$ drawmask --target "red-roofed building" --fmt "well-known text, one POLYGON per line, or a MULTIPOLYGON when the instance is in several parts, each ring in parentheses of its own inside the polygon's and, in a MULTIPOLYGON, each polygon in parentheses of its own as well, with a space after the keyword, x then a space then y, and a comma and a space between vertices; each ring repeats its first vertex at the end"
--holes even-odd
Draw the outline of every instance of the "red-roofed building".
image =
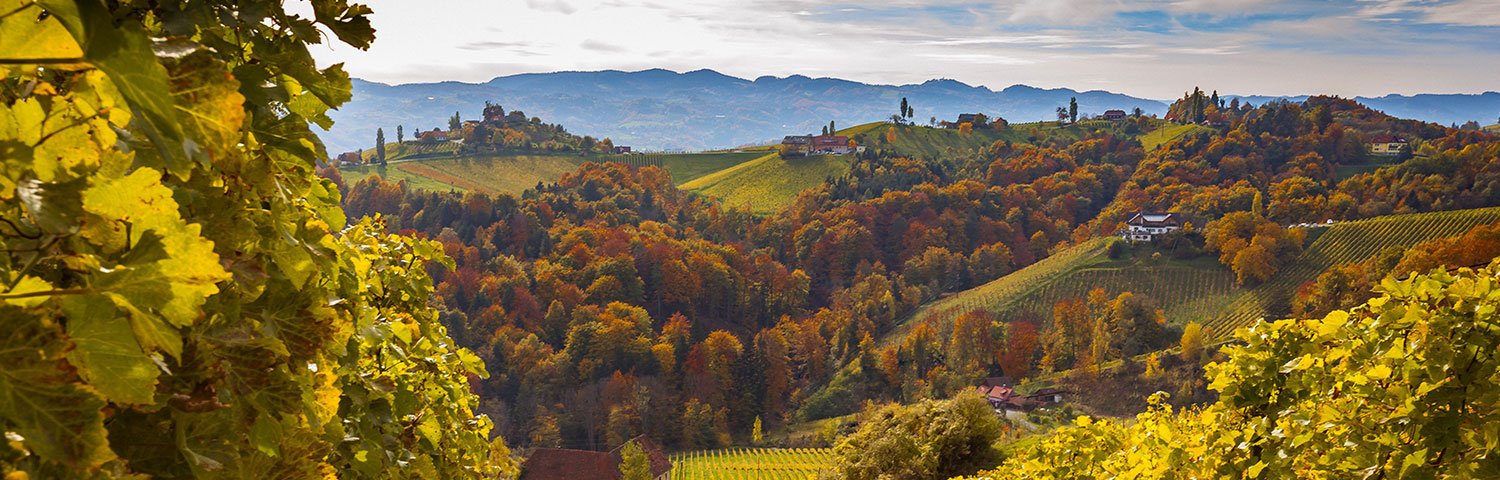
POLYGON ((1368 145, 1371 155, 1390 156, 1399 156, 1408 145, 1408 141, 1404 138, 1392 135, 1377 135, 1369 140, 1368 145))
MULTIPOLYGON (((545 448, 534 450, 522 464, 519 480, 615 480, 621 478, 620 468, 624 444, 608 452, 566 449, 549 449, 545 448)), ((645 436, 639 436, 631 440, 646 452, 650 461, 652 477, 657 480, 669 480, 672 465, 669 459, 658 445, 645 436)))
POLYGON ((418 135, 422 140, 436 142, 448 140, 448 132, 436 128, 431 131, 425 132, 419 132, 418 135))
POLYGON ((812 137, 812 151, 816 152, 836 154, 847 154, 850 150, 848 136, 834 135, 826 135, 812 137))

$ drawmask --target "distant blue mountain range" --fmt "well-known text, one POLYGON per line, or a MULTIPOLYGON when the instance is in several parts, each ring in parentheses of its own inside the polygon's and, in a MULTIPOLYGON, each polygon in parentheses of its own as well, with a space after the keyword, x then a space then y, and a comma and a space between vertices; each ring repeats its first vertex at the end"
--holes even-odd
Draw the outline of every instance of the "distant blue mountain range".
MULTIPOLYGON (((1054 119, 1056 108, 1077 97, 1081 113, 1100 113, 1106 110, 1140 108, 1148 114, 1165 114, 1167 102, 1102 91, 1080 92, 1066 88, 1044 89, 1017 84, 998 91, 946 79, 908 85, 875 85, 833 78, 785 77, 735 78, 708 69, 682 73, 657 69, 634 72, 609 71, 540 73, 503 76, 481 84, 455 82, 391 85, 353 79, 354 99, 332 114, 336 125, 322 136, 332 153, 372 147, 377 126, 385 129, 387 140, 394 140, 396 125, 404 125, 409 139, 417 129, 445 128, 454 111, 464 119, 477 119, 486 100, 568 127, 570 132, 610 138, 618 145, 630 145, 639 150, 702 150, 764 143, 791 134, 815 133, 831 120, 844 127, 886 119, 897 110, 901 98, 906 97, 915 110, 917 123, 955 118, 957 114, 978 112, 1018 122, 1054 119)), ((1445 95, 1391 96, 1358 100, 1393 115, 1448 124, 1470 120, 1491 124, 1500 112, 1500 94, 1491 92, 1480 95, 1445 95)), ((1258 105, 1273 97, 1245 97, 1258 105)))

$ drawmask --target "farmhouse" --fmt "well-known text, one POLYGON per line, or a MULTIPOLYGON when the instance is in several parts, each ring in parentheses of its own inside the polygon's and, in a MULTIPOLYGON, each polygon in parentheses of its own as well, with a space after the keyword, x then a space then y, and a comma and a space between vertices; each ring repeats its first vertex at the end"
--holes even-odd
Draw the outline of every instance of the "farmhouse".
MULTIPOLYGON (((624 444, 608 452, 599 452, 583 450, 541 448, 532 452, 522 464, 519 480, 564 480, 587 479, 612 480, 621 478, 620 466, 624 444)), ((669 480, 672 468, 672 464, 659 446, 645 436, 639 436, 630 440, 638 445, 647 455, 650 461, 652 477, 656 480, 669 480)))
POLYGON ((627 154, 632 153, 632 148, 629 146, 614 146, 612 150, 613 154, 627 154))
POLYGON ((448 132, 435 128, 431 131, 418 133, 418 137, 422 140, 430 142, 439 142, 448 140, 448 132))
POLYGON ((783 154, 788 156, 799 155, 805 155, 812 151, 813 136, 786 136, 781 143, 783 154))
POLYGON ((1386 156, 1399 156, 1408 145, 1408 141, 1404 138, 1392 135, 1378 135, 1370 139, 1368 143, 1369 152, 1373 155, 1386 156))
POLYGON ((357 165, 362 163, 362 156, 360 152, 346 152, 338 154, 337 161, 340 165, 357 165))
POLYGON ((1105 120, 1113 121, 1117 121, 1124 120, 1127 116, 1126 112, 1122 110, 1115 109, 1105 111, 1102 116, 1105 120))
POLYGON ((1177 230, 1182 227, 1183 220, 1179 214, 1171 213, 1140 212, 1133 215, 1126 223, 1126 228, 1121 231, 1122 238, 1133 241, 1144 241, 1149 242, 1154 241, 1157 236, 1177 230))
POLYGON ((848 136, 832 135, 813 137, 811 151, 815 153, 844 154, 849 153, 850 149, 849 144, 849 140, 848 136))

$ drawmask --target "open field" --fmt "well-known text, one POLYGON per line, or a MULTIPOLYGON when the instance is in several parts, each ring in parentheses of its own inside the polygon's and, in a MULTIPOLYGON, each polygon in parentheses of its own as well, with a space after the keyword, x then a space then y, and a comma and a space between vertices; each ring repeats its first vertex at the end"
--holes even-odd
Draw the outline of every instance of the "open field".
POLYGON ((1389 247, 1409 247, 1423 241, 1459 235, 1477 225, 1500 222, 1500 207, 1477 209, 1387 216, 1335 224, 1318 236, 1290 266, 1278 273, 1268 282, 1244 293, 1230 303, 1226 309, 1206 324, 1212 338, 1225 339, 1237 328, 1244 327, 1263 317, 1281 315, 1288 311, 1291 297, 1303 283, 1314 280, 1324 271, 1337 264, 1364 260, 1389 247))
POLYGON ((729 449, 685 452, 671 455, 673 465, 671 480, 811 480, 833 467, 834 459, 831 449, 815 449, 731 448, 729 449))
MULTIPOLYGON (((389 161, 385 167, 371 165, 339 167, 341 173, 350 184, 372 176, 379 176, 390 182, 407 181, 413 188, 437 191, 472 191, 493 194, 501 193, 518 194, 540 182, 553 182, 587 161, 631 161, 647 164, 658 164, 672 173, 674 182, 680 185, 709 174, 764 156, 763 152, 723 153, 609 155, 543 154, 506 154, 453 157, 449 154, 423 159, 413 159, 409 156, 389 161)), ((407 142, 405 146, 410 147, 417 142, 407 142)))
POLYGON ((1192 124, 1176 124, 1166 123, 1161 127, 1141 135, 1139 139, 1144 149, 1148 152, 1154 150, 1160 146, 1194 132, 1203 131, 1213 132, 1213 128, 1192 124))
POLYGON ((777 154, 772 153, 696 179, 678 186, 682 189, 693 191, 718 198, 727 206, 735 207, 748 206, 755 214, 767 214, 772 213, 790 204, 801 191, 821 184, 826 178, 842 176, 847 173, 852 163, 852 155, 830 155, 784 158, 777 154))

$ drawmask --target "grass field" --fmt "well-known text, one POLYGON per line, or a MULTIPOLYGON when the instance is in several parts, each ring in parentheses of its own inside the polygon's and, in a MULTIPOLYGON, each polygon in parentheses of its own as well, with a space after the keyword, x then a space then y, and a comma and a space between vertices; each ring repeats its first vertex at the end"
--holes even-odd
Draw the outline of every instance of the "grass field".
POLYGON ((826 178, 842 176, 847 173, 852 161, 852 155, 833 155, 783 158, 777 154, 773 153, 698 178, 679 185, 680 189, 693 191, 718 198, 726 205, 731 207, 748 206, 756 215, 773 213, 789 204, 801 191, 821 184, 826 178))
POLYGON ((1192 124, 1172 124, 1168 123, 1161 127, 1141 135, 1139 139, 1144 149, 1149 152, 1164 144, 1194 132, 1203 131, 1213 132, 1213 128, 1192 124))
POLYGON ((763 152, 739 152, 733 153, 656 154, 633 155, 628 157, 612 155, 540 154, 509 154, 454 157, 442 156, 423 159, 391 160, 384 168, 372 165, 340 168, 340 172, 349 184, 377 175, 391 182, 406 180, 413 188, 437 191, 472 191, 493 194, 501 193, 518 194, 540 182, 554 182, 586 161, 618 161, 625 158, 641 162, 657 162, 671 173, 676 184, 680 185, 709 174, 764 156, 763 152))
POLYGON ((377 165, 349 166, 340 166, 339 171, 347 185, 352 185, 367 178, 376 177, 392 183, 406 181, 411 188, 433 191, 467 191, 467 189, 451 184, 444 183, 421 175, 412 173, 400 168, 402 162, 381 167, 377 165))
POLYGON ((1232 301, 1223 312, 1206 324, 1214 338, 1225 339, 1237 328, 1247 326, 1259 318, 1286 313, 1295 290, 1336 264, 1365 260, 1387 247, 1409 247, 1426 240, 1460 235, 1476 225, 1500 222, 1500 207, 1492 208, 1387 216, 1335 224, 1319 235, 1289 267, 1278 273, 1267 283, 1245 292, 1232 301))
POLYGON ((834 459, 831 449, 730 448, 732 449, 699 451, 679 453, 671 456, 673 466, 671 480, 812 480, 833 467, 834 459))

